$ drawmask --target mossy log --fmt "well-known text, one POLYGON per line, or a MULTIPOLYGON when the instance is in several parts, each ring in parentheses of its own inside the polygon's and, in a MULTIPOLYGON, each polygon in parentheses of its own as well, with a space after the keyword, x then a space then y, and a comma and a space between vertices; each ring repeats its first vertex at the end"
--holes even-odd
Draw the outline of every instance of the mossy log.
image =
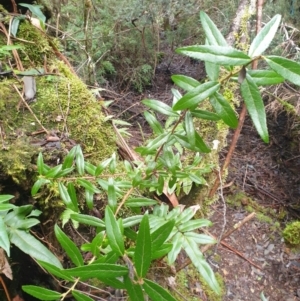
POLYGON ((59 46, 54 39, 48 36, 44 31, 33 26, 29 20, 22 20, 19 25, 16 38, 8 37, 5 24, 1 23, 2 32, 0 32, 0 49, 11 40, 13 45, 17 45, 21 48, 13 51, 11 55, 1 55, 2 70, 12 70, 10 76, 0 76, 0 116, 1 142, 2 146, 0 159, 1 179, 9 177, 26 189, 30 188, 34 180, 32 176, 35 169, 36 157, 39 152, 44 152, 45 160, 56 165, 74 144, 80 144, 84 151, 85 155, 89 157, 90 162, 97 163, 111 155, 116 149, 115 137, 113 129, 110 123, 105 121, 101 102, 96 99, 93 94, 77 76, 70 66, 58 50, 59 46), (35 102, 30 103, 30 111, 24 104, 21 96, 24 90, 22 76, 27 71, 36 83, 36 91, 35 102))

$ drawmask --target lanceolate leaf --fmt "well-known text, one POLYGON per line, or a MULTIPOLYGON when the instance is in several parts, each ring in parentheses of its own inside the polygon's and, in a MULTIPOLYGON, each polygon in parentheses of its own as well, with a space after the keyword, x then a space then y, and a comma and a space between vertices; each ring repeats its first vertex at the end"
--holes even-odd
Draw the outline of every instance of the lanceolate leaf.
POLYGON ((130 207, 138 207, 147 206, 156 205, 157 203, 157 201, 152 199, 147 198, 143 198, 141 197, 139 198, 130 198, 125 202, 125 206, 130 207))
POLYGON ((153 252, 152 253, 152 258, 151 256, 152 260, 153 260, 164 257, 165 256, 170 252, 172 248, 172 244, 170 243, 166 243, 162 245, 161 244, 160 248, 153 252))
POLYGON ((109 243, 112 250, 116 252, 119 256, 123 255, 125 250, 123 237, 120 228, 110 207, 106 205, 105 212, 105 219, 106 231, 109 243))
POLYGON ((11 229, 10 232, 10 237, 11 243, 12 243, 25 253, 38 260, 44 261, 49 263, 61 269, 62 269, 62 266, 60 262, 57 257, 55 257, 53 253, 52 253, 39 241, 29 233, 27 231, 15 229, 11 229))
POLYGON ((126 276, 125 278, 124 276, 124 281, 126 289, 131 301, 143 301, 144 299, 144 294, 142 289, 140 285, 132 282, 132 280, 128 277, 130 276, 126 276))
POLYGON ((174 75, 170 77, 172 78, 172 79, 177 86, 187 91, 191 91, 192 90, 201 84, 196 80, 194 78, 183 75, 174 75))
POLYGON ((135 251, 134 256, 134 260, 136 271, 138 276, 142 278, 146 276, 146 272, 147 273, 151 263, 152 248, 149 223, 148 215, 146 214, 145 214, 142 220, 140 225, 139 230, 137 237, 135 251))
POLYGON ((188 141, 193 148, 195 145, 196 138, 195 137, 195 131, 194 127, 193 120, 191 113, 188 111, 187 110, 185 117, 185 129, 187 136, 188 141))
POLYGON ((211 151, 209 147, 207 147, 207 146, 203 140, 197 132, 195 132, 195 140, 196 138, 195 144, 195 148, 196 150, 200 150, 200 152, 207 153, 209 153, 211 151))
POLYGON ((53 265, 46 262, 40 261, 37 262, 50 273, 51 273, 51 275, 58 277, 65 280, 72 281, 72 277, 69 276, 64 274, 64 270, 57 267, 53 265))
POLYGON ((221 119, 222 118, 218 115, 212 112, 203 110, 194 110, 192 111, 191 112, 193 117, 194 117, 207 120, 217 121, 221 119))
POLYGON ((75 214, 71 214, 71 218, 79 222, 79 223, 88 225, 98 227, 105 227, 105 223, 100 219, 94 216, 82 214, 77 214, 73 213, 75 214))
POLYGON ((78 301, 93 301, 95 300, 86 295, 80 292, 72 290, 72 294, 74 298, 78 301))
POLYGON ((228 102, 221 94, 217 93, 214 94, 209 97, 209 100, 216 112, 224 122, 224 123, 233 128, 236 128, 238 124, 238 120, 234 111, 228 102))
POLYGON ((271 19, 257 35, 254 39, 250 46, 249 51, 248 53, 250 57, 255 57, 260 55, 268 48, 274 37, 276 33, 281 20, 281 16, 277 14, 271 19))
POLYGON ((266 56, 264 58, 269 66, 275 71, 283 77, 293 83, 299 86, 300 86, 300 64, 288 59, 282 57, 274 56, 266 56))
POLYGON ((214 93, 219 89, 220 85, 218 82, 210 82, 212 81, 205 83, 198 86, 183 96, 173 107, 173 109, 177 111, 180 110, 188 109, 192 109, 202 101, 214 93))
POLYGON ((63 183, 59 182, 58 185, 60 195, 67 208, 72 209, 70 210, 75 210, 75 208, 70 197, 67 189, 63 183))
POLYGON ((83 281, 87 279, 94 278, 114 278, 123 276, 127 274, 128 272, 128 268, 120 265, 103 263, 94 263, 92 264, 83 266, 64 270, 64 273, 69 276, 76 277, 80 277, 83 281))
POLYGON ((173 229, 175 224, 175 220, 173 219, 171 220, 170 220, 161 226, 151 234, 152 250, 152 252, 157 251, 165 241, 166 241, 173 229))
POLYGON ((67 254, 73 263, 77 266, 81 266, 84 264, 83 259, 80 252, 73 241, 72 241, 56 224, 54 229, 55 231, 55 235, 60 244, 67 254))
POLYGON ((147 279, 144 279, 143 287, 145 291, 149 296, 152 300, 157 301, 176 301, 176 300, 169 292, 159 285, 147 279))
POLYGON ((4 249, 6 252, 8 257, 10 257, 10 242, 8 236, 7 230, 3 220, 1 216, 0 219, 0 247, 4 249))
POLYGON ((0 203, 4 203, 9 201, 11 199, 15 197, 12 195, 0 195, 0 203))
POLYGON ((269 139, 266 120, 266 115, 263 101, 261 97, 260 92, 258 88, 251 77, 247 74, 245 79, 241 85, 241 93, 245 102, 247 109, 257 131, 264 142, 268 143, 269 139))
POLYGON ((205 12, 201 11, 200 14, 200 18, 202 25, 204 31, 209 44, 212 45, 227 46, 227 43, 225 39, 219 30, 213 22, 205 12))
POLYGON ((35 194, 39 191, 40 187, 48 183, 50 183, 50 180, 44 179, 45 178, 41 178, 37 180, 34 184, 31 189, 31 194, 32 196, 37 195, 35 194))
POLYGON ((178 113, 174 112, 171 107, 164 103, 160 101, 151 99, 146 99, 142 101, 143 104, 156 111, 162 114, 169 116, 177 117, 179 116, 178 113))
POLYGON ((154 115, 152 114, 147 111, 145 111, 144 114, 145 117, 150 126, 155 134, 158 135, 163 133, 163 129, 161 125, 154 115))
POLYGON ((187 238, 183 241, 183 247, 185 251, 190 258, 193 265, 197 268, 201 275, 207 283, 212 289, 215 293, 220 294, 221 290, 219 285, 211 268, 207 263, 204 258, 197 244, 193 239, 187 238))
POLYGON ((81 147, 78 144, 76 147, 76 159, 75 157, 76 167, 79 174, 80 175, 82 176, 83 175, 85 171, 84 166, 84 158, 81 147))
POLYGON ((257 86, 274 85, 281 83, 284 81, 284 78, 276 72, 272 70, 247 70, 248 73, 252 78, 257 86))
POLYGON ((56 300, 60 299, 61 294, 55 291, 54 291, 37 286, 29 285, 24 285, 26 286, 22 286, 23 291, 24 291, 29 294, 40 300, 46 300, 44 301, 52 300, 56 300))
POLYGON ((230 47, 217 46, 205 45, 198 46, 197 44, 193 46, 189 46, 183 47, 176 49, 176 52, 186 55, 193 58, 202 60, 221 65, 233 65, 235 66, 240 65, 244 65, 248 64, 252 59, 247 55, 241 51, 230 47))

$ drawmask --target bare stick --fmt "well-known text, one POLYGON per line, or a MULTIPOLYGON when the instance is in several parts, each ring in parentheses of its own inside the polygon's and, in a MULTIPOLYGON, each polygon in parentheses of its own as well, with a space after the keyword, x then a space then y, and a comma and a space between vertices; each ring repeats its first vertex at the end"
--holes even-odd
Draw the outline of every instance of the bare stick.
MULTIPOLYGON (((242 109, 240 114, 239 117, 239 121, 237 129, 236 129, 228 152, 221 170, 221 175, 223 175, 224 170, 226 170, 229 165, 239 137, 242 129, 247 111, 245 103, 243 103, 242 109)), ((256 29, 257 33, 260 31, 261 27, 262 9, 264 1, 265 0, 258 0, 257 3, 257 25, 256 29)), ((215 193, 219 186, 220 182, 220 177, 218 177, 209 193, 209 198, 212 198, 215 194, 215 193)), ((252 65, 252 69, 257 69, 257 61, 253 61, 252 65)))
MULTIPOLYGON (((246 217, 241 221, 233 226, 233 228, 228 231, 224 234, 220 240, 222 244, 222 240, 226 238, 232 234, 233 232, 242 227, 242 226, 253 218, 255 217, 256 213, 252 212, 254 213, 252 213, 246 217)), ((176 269, 177 272, 181 270, 187 266, 191 263, 191 260, 188 258, 183 264, 176 269)), ((201 249, 201 252, 204 253, 208 250, 214 246, 215 245, 210 244, 205 246, 201 249)))
POLYGON ((42 128, 46 134, 49 134, 49 131, 42 125, 40 121, 36 116, 26 101, 23 97, 19 90, 18 89, 14 84, 13 86, 15 90, 16 90, 20 97, 22 101, 26 107, 30 112, 38 123, 42 128))

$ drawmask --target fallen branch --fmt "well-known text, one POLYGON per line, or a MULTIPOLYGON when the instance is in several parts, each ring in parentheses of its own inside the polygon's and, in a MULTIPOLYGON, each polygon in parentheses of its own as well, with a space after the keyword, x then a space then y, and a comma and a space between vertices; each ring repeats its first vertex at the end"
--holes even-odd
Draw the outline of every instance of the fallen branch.
MULTIPOLYGON (((221 237, 220 242, 223 245, 222 239, 223 240, 228 237, 234 232, 238 229, 240 228, 246 223, 255 217, 256 213, 254 212, 247 216, 241 221, 234 225, 233 228, 228 231, 221 237)), ((191 263, 191 259, 187 259, 183 264, 176 269, 177 273, 178 272, 187 266, 191 263)), ((212 248, 214 245, 212 244, 204 246, 201 250, 201 252, 204 253, 208 250, 212 248)), ((227 248, 228 245, 225 243, 227 248)), ((260 269, 262 268, 257 267, 260 269)), ((237 254, 240 256, 238 253, 237 254)), ((230 250, 230 247, 229 248, 230 250)))

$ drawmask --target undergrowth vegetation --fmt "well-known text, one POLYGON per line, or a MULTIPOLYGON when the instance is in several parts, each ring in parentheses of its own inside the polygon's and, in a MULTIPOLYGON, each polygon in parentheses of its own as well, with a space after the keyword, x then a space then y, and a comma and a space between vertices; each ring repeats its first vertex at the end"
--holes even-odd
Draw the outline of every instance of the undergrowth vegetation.
POLYGON ((168 64, 172 61, 172 54, 175 48, 183 44, 199 43, 204 37, 201 27, 195 25, 198 21, 198 13, 200 9, 217 10, 217 24, 222 24, 224 33, 229 28, 224 28, 235 11, 237 1, 230 1, 230 5, 221 3, 217 7, 211 7, 211 1, 190 0, 186 1, 163 1, 159 0, 151 1, 141 1, 137 0, 121 1, 112 0, 104 1, 97 0, 92 2, 86 1, 81 3, 71 0, 57 9, 60 13, 52 29, 62 41, 67 56, 76 68, 82 79, 89 84, 98 84, 102 85, 108 80, 115 83, 123 89, 133 88, 140 92, 151 83, 157 67, 168 51, 168 64))
POLYGON ((79 145, 74 147, 64 159, 62 163, 54 167, 47 166, 41 153, 37 161, 38 178, 32 188, 32 195, 36 197, 42 191, 56 192, 62 202, 61 222, 54 226, 55 237, 70 259, 72 267, 63 268, 57 258, 49 251, 44 252, 41 259, 38 241, 26 232, 40 221, 36 218, 41 213, 28 206, 16 207, 8 203, 10 196, 1 196, 1 217, 2 229, 0 245, 9 255, 11 242, 37 260, 40 265, 51 274, 64 289, 64 293, 46 288, 29 285, 23 286, 24 291, 41 300, 64 300, 71 295, 77 300, 92 301, 98 292, 90 292, 92 278, 113 288, 125 290, 132 301, 145 300, 147 294, 152 301, 169 300, 177 300, 166 288, 156 283, 151 274, 151 269, 158 258, 171 267, 174 264, 179 253, 183 249, 208 286, 217 294, 221 295, 221 288, 212 270, 201 251, 198 245, 215 243, 215 239, 200 232, 201 228, 209 226, 210 222, 205 219, 194 218, 199 206, 185 208, 177 203, 176 196, 184 187, 186 194, 190 185, 206 185, 204 174, 214 166, 201 166, 201 161, 211 151, 213 142, 203 140, 196 129, 194 120, 201 119, 215 121, 221 120, 230 127, 237 128, 238 122, 235 111, 223 95, 225 84, 229 81, 238 82, 241 94, 257 132, 265 143, 269 141, 264 104, 260 92, 260 87, 277 84, 287 80, 296 85, 300 85, 300 65, 293 61, 282 57, 263 54, 271 43, 281 22, 281 16, 277 15, 270 20, 253 40, 247 52, 230 47, 222 34, 206 13, 201 12, 200 17, 207 44, 181 47, 176 52, 205 62, 207 79, 203 84, 192 78, 181 75, 175 75, 171 78, 184 94, 173 88, 173 103, 169 105, 154 99, 146 99, 142 102, 150 109, 145 112, 145 117, 154 133, 154 138, 135 150, 140 156, 133 162, 126 161, 118 162, 116 154, 97 165, 87 162, 79 145), (75 229, 88 227, 90 235, 84 238, 86 243, 78 245, 63 230, 67 223, 71 223, 75 229), (89 211, 94 208, 96 195, 106 199, 102 218, 91 215, 89 211), (152 195, 166 194, 175 208, 171 209, 165 204, 159 204, 152 195), (268 69, 252 70, 249 65, 257 60, 264 61, 268 69), (194 156, 190 163, 184 160, 186 151, 192 152, 194 156), (21 239, 24 230, 31 240, 31 244, 21 239), (157 118, 157 114, 164 114, 166 122, 162 124, 157 118), (200 109, 204 102, 210 105, 210 109, 200 109))

